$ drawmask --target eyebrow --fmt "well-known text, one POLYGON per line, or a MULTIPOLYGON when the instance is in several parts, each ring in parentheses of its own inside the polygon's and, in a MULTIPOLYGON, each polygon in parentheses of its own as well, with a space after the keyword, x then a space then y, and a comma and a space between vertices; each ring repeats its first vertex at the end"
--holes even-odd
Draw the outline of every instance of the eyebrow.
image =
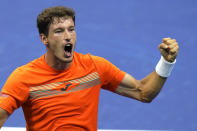
MULTIPOLYGON (((53 30, 60 29, 64 29, 64 27, 58 27, 53 30)), ((72 26, 72 25, 67 28, 75 28, 75 26, 72 26)))
POLYGON ((55 28, 53 31, 60 30, 64 30, 64 28, 60 27, 55 28))
MULTIPOLYGON (((65 30, 65 27, 64 26, 60 26, 55 28, 54 27, 53 31, 60 30, 65 30)), ((71 25, 67 27, 67 29, 74 28, 75 30, 75 26, 73 25, 71 25)))
POLYGON ((71 26, 68 28, 75 28, 75 26, 71 26))

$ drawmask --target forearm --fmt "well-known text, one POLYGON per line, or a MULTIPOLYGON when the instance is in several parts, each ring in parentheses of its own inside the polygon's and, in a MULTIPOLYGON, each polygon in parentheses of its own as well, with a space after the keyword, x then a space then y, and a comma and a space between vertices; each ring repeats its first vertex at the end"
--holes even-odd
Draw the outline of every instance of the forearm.
POLYGON ((145 79, 140 80, 140 85, 139 90, 140 88, 140 100, 143 102, 151 102, 158 94, 161 90, 167 78, 162 77, 158 75, 154 70, 153 72, 144 78, 145 79))
POLYGON ((5 122, 8 118, 9 117, 9 113, 3 109, 1 107, 0 110, 0 130, 1 128, 5 122))
POLYGON ((0 119, 0 129, 1 129, 6 120, 7 119, 0 119))

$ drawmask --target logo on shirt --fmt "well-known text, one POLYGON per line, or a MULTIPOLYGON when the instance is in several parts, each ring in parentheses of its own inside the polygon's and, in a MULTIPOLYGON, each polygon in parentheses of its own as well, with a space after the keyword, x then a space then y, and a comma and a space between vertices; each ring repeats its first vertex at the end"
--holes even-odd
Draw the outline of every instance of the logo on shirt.
POLYGON ((69 84, 67 84, 65 88, 61 88, 61 91, 65 91, 69 88, 68 87, 72 85, 71 83, 69 84))

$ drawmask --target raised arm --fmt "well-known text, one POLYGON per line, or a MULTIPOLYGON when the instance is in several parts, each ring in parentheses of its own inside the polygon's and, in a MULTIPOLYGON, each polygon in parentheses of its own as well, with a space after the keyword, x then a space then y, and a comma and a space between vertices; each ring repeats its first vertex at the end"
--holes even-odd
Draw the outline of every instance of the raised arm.
POLYGON ((159 46, 159 49, 161 53, 162 57, 156 67, 156 71, 154 71, 141 80, 136 80, 135 78, 128 74, 126 74, 124 78, 116 90, 116 93, 121 95, 136 99, 137 100, 144 102, 151 102, 157 95, 160 91, 164 84, 168 76, 169 76, 176 58, 179 48, 178 44, 175 39, 168 38, 164 38, 162 42, 159 46))
POLYGON ((0 110, 0 130, 1 128, 5 122, 8 118, 9 117, 9 113, 3 109, 1 107, 0 110))

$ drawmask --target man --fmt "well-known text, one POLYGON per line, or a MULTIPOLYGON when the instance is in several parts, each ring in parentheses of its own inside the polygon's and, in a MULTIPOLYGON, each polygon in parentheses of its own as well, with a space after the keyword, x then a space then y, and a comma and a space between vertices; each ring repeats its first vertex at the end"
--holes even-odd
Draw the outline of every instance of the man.
POLYGON ((26 127, 28 131, 91 131, 97 131, 97 118, 99 94, 100 88, 106 89, 118 94, 132 98, 147 103, 152 101, 160 91, 168 76, 169 76, 175 62, 179 47, 175 39, 168 38, 164 38, 159 47, 162 56, 154 71, 143 79, 141 80, 137 80, 129 74, 122 71, 103 58, 97 56, 93 56, 89 54, 84 55, 74 51, 76 43, 75 20, 75 13, 72 9, 65 7, 52 7, 44 10, 37 18, 37 25, 41 40, 46 47, 47 51, 43 56, 23 66, 19 67, 10 75, 1 92, 0 97, 0 128, 12 112, 21 106, 23 109, 26 121, 26 127))

